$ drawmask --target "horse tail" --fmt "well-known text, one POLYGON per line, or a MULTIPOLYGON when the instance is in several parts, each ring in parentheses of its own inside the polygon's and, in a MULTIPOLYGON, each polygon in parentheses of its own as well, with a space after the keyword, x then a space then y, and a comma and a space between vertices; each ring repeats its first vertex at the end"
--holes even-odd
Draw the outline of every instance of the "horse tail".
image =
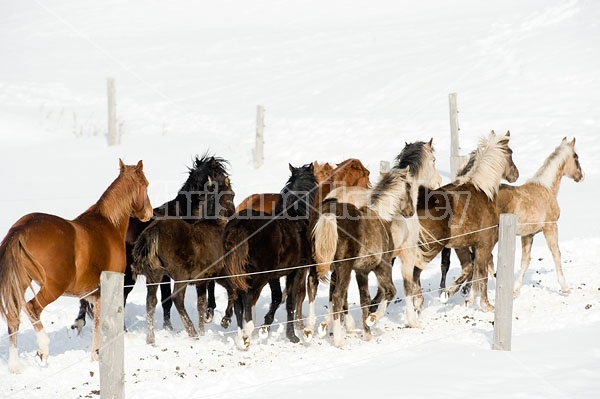
POLYGON ((241 291, 247 291, 250 287, 247 280, 246 264, 249 256, 249 238, 246 229, 238 226, 234 226, 226 228, 223 241, 225 254, 224 258, 225 272, 228 277, 234 289, 241 291))
POLYGON ((337 222, 336 215, 331 213, 322 213, 319 217, 312 231, 313 243, 313 251, 316 263, 318 263, 316 267, 317 271, 317 275, 320 280, 326 281, 329 272, 337 250, 338 237, 337 222))
POLYGON ((438 243, 442 244, 433 234, 420 223, 419 226, 419 236, 418 255, 420 259, 432 259, 433 256, 437 254, 434 247, 430 244, 438 243))
POLYGON ((20 313, 25 303, 25 291, 27 287, 31 287, 32 280, 31 275, 35 275, 40 280, 41 285, 45 280, 45 272, 42 266, 33 258, 31 254, 24 246, 18 233, 13 234, 9 233, 0 245, 0 313, 4 318, 9 326, 12 324, 18 324, 20 319, 20 313), (26 266, 21 263, 22 250, 35 268, 35 270, 28 271, 26 266))
POLYGON ((151 225, 142 232, 136 241, 132 251, 133 260, 132 267, 133 273, 137 275, 151 275, 155 271, 163 268, 162 262, 159 257, 158 253, 159 249, 159 230, 155 225, 151 225))

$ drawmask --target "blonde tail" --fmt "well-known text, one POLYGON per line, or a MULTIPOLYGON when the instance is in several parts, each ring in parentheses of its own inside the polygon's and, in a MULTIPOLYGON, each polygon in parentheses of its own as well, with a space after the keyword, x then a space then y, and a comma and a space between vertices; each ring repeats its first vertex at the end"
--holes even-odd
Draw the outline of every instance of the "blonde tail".
POLYGON ((313 241, 313 251, 316 262, 318 263, 317 267, 317 274, 318 278, 324 281, 328 279, 328 274, 330 270, 332 261, 333 261, 336 253, 338 240, 337 221, 335 214, 327 213, 320 214, 320 216, 312 231, 313 241))

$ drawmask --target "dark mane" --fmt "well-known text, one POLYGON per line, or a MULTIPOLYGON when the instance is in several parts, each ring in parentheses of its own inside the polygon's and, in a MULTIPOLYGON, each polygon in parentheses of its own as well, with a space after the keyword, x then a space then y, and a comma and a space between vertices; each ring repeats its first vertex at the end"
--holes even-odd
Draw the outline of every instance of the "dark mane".
POLYGON ((477 150, 473 150, 469 155, 469 158, 466 164, 461 168, 457 171, 456 176, 457 178, 465 175, 473 168, 476 158, 476 156, 477 150))
POLYGON ((396 158, 396 162, 393 168, 401 169, 409 167, 409 171, 411 175, 416 176, 419 172, 422 166, 422 161, 423 157, 424 147, 426 143, 422 141, 418 141, 413 143, 406 143, 404 148, 396 158))
POLYGON ((205 216, 213 215, 216 211, 213 205, 212 210, 206 208, 202 211, 201 206, 208 193, 215 189, 209 182, 209 176, 213 185, 216 181, 217 186, 216 189, 219 193, 227 192, 230 194, 221 196, 220 200, 220 209, 224 211, 222 216, 230 216, 233 212, 233 192, 231 188, 227 167, 228 163, 225 159, 213 156, 206 153, 200 157, 196 155, 191 168, 188 168, 188 178, 182 186, 175 198, 155 209, 155 215, 160 216, 191 218, 197 218, 199 212, 207 213, 205 216))
POLYGON ((290 166, 291 175, 286 184, 280 193, 281 197, 275 209, 275 214, 283 214, 295 217, 300 216, 307 216, 314 200, 318 183, 314 174, 314 168, 312 164, 307 164, 297 168, 290 166))

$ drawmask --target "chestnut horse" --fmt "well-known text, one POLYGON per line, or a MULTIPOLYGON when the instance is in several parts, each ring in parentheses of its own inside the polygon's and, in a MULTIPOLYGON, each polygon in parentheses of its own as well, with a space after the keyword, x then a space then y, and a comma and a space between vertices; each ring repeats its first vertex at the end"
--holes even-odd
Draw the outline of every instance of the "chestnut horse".
POLYGON ((126 165, 120 160, 120 173, 116 180, 110 185, 97 202, 81 215, 71 221, 53 215, 38 213, 26 214, 12 226, 0 245, 0 313, 7 321, 10 344, 9 353, 9 369, 16 374, 22 370, 18 358, 17 335, 19 327, 21 310, 25 311, 35 330, 39 347, 38 354, 42 362, 46 364, 49 351, 49 340, 40 319, 43 309, 62 295, 80 296, 92 293, 87 297, 96 301, 92 357, 97 361, 99 345, 99 301, 100 293, 97 289, 102 271, 124 272, 126 266, 125 239, 130 216, 147 222, 152 216, 152 208, 147 193, 148 182, 144 174, 142 160, 135 166, 126 165), (25 292, 34 280, 41 288, 33 298, 25 304, 25 292))
MULTIPOLYGON (((568 294, 570 290, 563 273, 560 250, 558 244, 558 234, 556 222, 560 214, 560 210, 557 200, 558 191, 562 177, 566 176, 577 182, 582 181, 584 177, 575 148, 575 137, 569 143, 565 136, 560 144, 548 157, 532 178, 524 184, 519 186, 501 185, 499 190, 498 205, 500 213, 513 213, 517 215, 518 225, 515 233, 521 237, 522 247, 521 267, 514 285, 514 295, 517 296, 522 284, 523 277, 529 266, 531 258, 531 247, 534 235, 543 231, 548 247, 552 254, 561 291, 568 294)), ((462 269, 469 269, 470 257, 465 257, 465 261, 462 269)), ((448 269, 442 269, 442 275, 444 279, 448 269)))
MULTIPOLYGON (((487 294, 487 268, 491 260, 492 251, 498 239, 498 231, 499 213, 497 207, 498 192, 501 178, 515 181, 518 177, 518 170, 512 161, 512 151, 509 146, 510 132, 498 136, 492 131, 488 137, 481 140, 477 150, 478 154, 470 171, 455 182, 419 196, 418 211, 422 229, 422 242, 429 242, 420 247, 421 258, 413 271, 414 279, 404 278, 404 289, 407 300, 406 308, 408 325, 414 327, 418 326, 417 315, 421 308, 423 300, 420 282, 420 274, 425 265, 429 262, 446 246, 454 248, 474 247, 475 251, 474 274, 475 288, 471 294, 481 293, 480 306, 485 312, 495 309, 489 302, 487 294)), ((445 295, 452 295, 459 289, 454 282, 451 287, 445 291, 445 295)))
MULTIPOLYGON (((360 160, 351 158, 339 164, 334 168, 328 163, 320 164, 316 161, 312 162, 315 176, 319 184, 319 188, 315 198, 315 204, 320 202, 330 191, 336 187, 345 186, 359 186, 365 188, 370 187, 369 177, 370 173, 360 160)), ((262 194, 252 194, 246 198, 236 207, 236 211, 238 212, 244 209, 251 209, 268 215, 272 214, 280 197, 279 193, 266 193, 262 194)))

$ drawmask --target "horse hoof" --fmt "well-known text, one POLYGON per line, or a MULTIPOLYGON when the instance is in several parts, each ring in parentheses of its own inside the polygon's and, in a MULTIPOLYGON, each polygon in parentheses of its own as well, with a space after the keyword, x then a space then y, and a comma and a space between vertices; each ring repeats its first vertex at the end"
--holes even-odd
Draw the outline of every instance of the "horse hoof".
POLYGON ((171 320, 164 320, 163 325, 163 329, 171 331, 173 331, 173 327, 170 321, 171 320))
POLYGON ((519 294, 519 290, 514 290, 513 293, 513 299, 516 299, 517 298, 519 294))
POLYGON ((571 293, 571 290, 567 288, 568 289, 562 289, 559 291, 563 294, 568 295, 571 293))
POLYGON ((71 327, 71 329, 75 329, 77 330, 77 334, 80 335, 81 332, 86 323, 84 319, 77 319, 79 320, 75 320, 75 321, 71 327))
POLYGON ((442 304, 446 304, 448 302, 449 298, 449 293, 445 290, 443 290, 440 294, 440 301, 442 304))
POLYGON ((311 330, 305 329, 303 333, 304 340, 306 343, 310 343, 312 341, 313 337, 313 331, 311 330))
POLYGON ((369 315, 365 322, 368 327, 372 327, 374 325, 377 320, 377 314, 373 313, 369 315))
POLYGON ((327 323, 323 322, 319 324, 318 333, 319 337, 323 338, 324 337, 327 335, 328 325, 327 323))
POLYGON ((48 354, 45 354, 39 351, 37 351, 36 355, 36 359, 39 366, 43 368, 46 368, 48 365, 47 358, 48 360, 48 354))
POLYGON ((488 303, 480 303, 480 308, 485 312, 493 312, 495 309, 496 308, 492 305, 488 303))
POLYGON ((269 334, 269 330, 267 326, 262 326, 259 330, 259 337, 262 339, 267 339, 269 334))
POLYGON ((220 324, 222 328, 227 329, 229 328, 231 321, 231 319, 226 317, 223 317, 220 324))
POLYGON ((205 318, 204 319, 205 323, 211 323, 213 319, 214 315, 214 310, 212 309, 207 309, 205 318))
POLYGON ((300 340, 297 336, 293 335, 291 336, 290 336, 287 338, 291 341, 289 342, 295 343, 299 343, 300 341, 300 340))

